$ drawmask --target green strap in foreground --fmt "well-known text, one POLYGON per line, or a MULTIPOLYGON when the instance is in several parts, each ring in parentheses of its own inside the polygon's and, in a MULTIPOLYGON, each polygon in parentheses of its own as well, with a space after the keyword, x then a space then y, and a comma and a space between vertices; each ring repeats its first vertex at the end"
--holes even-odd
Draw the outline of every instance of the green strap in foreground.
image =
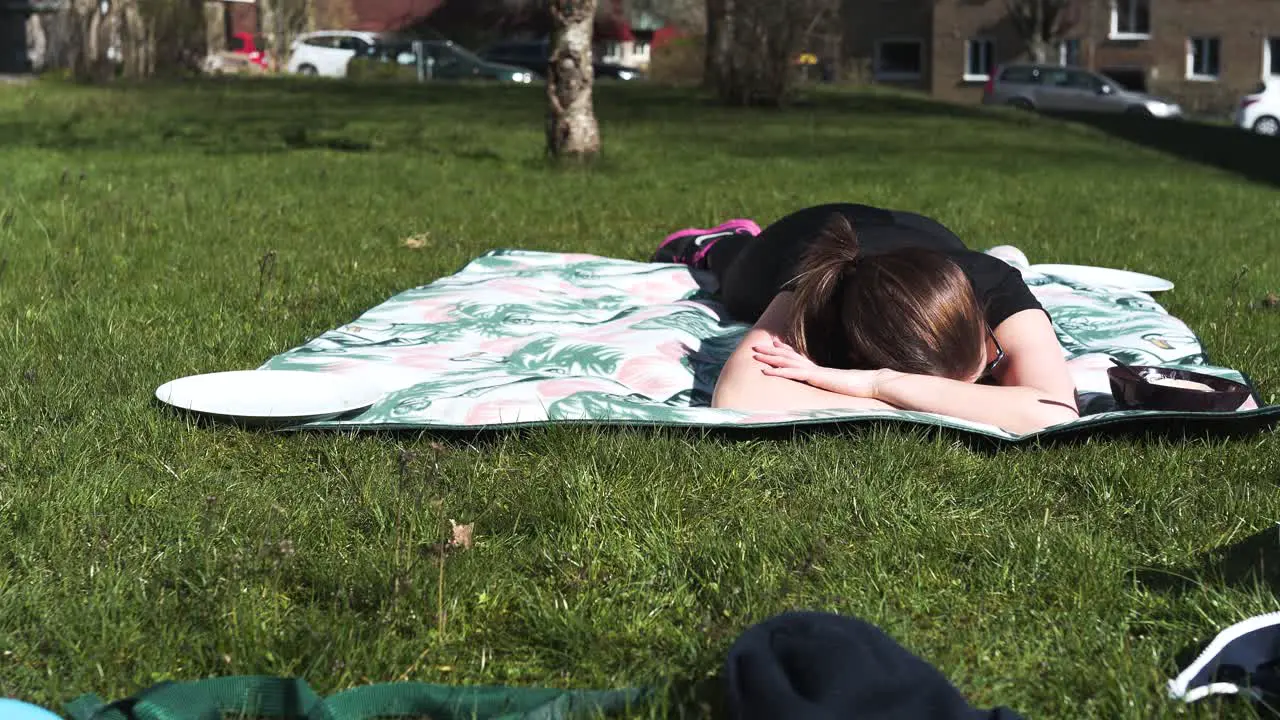
POLYGON ((492 686, 457 687, 419 683, 390 683, 353 688, 323 699, 302 679, 249 676, 206 679, 192 682, 164 682, 125 699, 107 704, 91 693, 69 703, 66 709, 72 720, 223 720, 227 717, 281 720, 380 720, 384 718, 429 718, 433 720, 563 720, 611 715, 644 703, 651 693, 646 688, 609 691, 582 691, 492 686))

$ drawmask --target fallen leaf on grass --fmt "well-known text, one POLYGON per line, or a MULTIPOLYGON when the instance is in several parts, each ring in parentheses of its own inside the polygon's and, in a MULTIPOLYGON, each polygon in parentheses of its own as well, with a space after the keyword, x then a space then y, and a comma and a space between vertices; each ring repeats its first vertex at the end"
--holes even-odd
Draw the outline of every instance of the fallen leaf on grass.
POLYGON ((450 518, 451 532, 451 545, 461 547, 464 549, 471 549, 473 542, 473 535, 474 523, 463 524, 459 524, 450 518))
POLYGON ((428 233, 421 233, 408 237, 402 241, 402 245, 407 248, 414 249, 420 249, 424 247, 428 244, 430 237, 428 233))

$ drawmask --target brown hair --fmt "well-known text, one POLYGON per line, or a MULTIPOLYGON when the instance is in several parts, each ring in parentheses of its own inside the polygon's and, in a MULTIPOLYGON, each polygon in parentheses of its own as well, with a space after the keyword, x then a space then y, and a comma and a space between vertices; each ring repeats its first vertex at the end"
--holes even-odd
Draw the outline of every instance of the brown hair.
POLYGON ((856 233, 845 215, 836 214, 801 259, 798 273, 791 287, 796 295, 786 339, 797 351, 823 366, 836 368, 881 369, 969 380, 984 358, 985 318, 969 280, 957 264, 941 252, 912 247, 860 258, 856 233))

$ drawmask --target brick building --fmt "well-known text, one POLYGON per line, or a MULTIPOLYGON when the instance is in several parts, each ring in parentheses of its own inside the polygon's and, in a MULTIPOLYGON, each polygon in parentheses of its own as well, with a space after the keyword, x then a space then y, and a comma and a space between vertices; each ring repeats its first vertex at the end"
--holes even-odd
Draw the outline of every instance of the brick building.
MULTIPOLYGON (((1106 73, 1125 86, 1173 96, 1192 109, 1220 110, 1268 79, 1280 80, 1280 0, 1078 0, 1069 13, 1069 27, 1056 42, 1050 62, 1078 65, 1106 73)), ((845 55, 863 79, 923 90, 948 100, 976 101, 989 74, 1000 63, 1028 59, 1027 43, 1008 18, 1006 0, 845 0, 845 55)))

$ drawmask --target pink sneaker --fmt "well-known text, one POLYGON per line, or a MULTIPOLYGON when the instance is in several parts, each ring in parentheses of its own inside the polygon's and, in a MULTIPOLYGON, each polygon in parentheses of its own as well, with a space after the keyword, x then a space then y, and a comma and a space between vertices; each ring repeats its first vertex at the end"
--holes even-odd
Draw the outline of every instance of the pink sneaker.
POLYGON ((733 219, 709 229, 692 228, 684 229, 668 235, 655 251, 651 262, 662 262, 677 263, 697 266, 717 240, 723 237, 741 234, 756 236, 762 231, 757 223, 749 219, 733 219))

